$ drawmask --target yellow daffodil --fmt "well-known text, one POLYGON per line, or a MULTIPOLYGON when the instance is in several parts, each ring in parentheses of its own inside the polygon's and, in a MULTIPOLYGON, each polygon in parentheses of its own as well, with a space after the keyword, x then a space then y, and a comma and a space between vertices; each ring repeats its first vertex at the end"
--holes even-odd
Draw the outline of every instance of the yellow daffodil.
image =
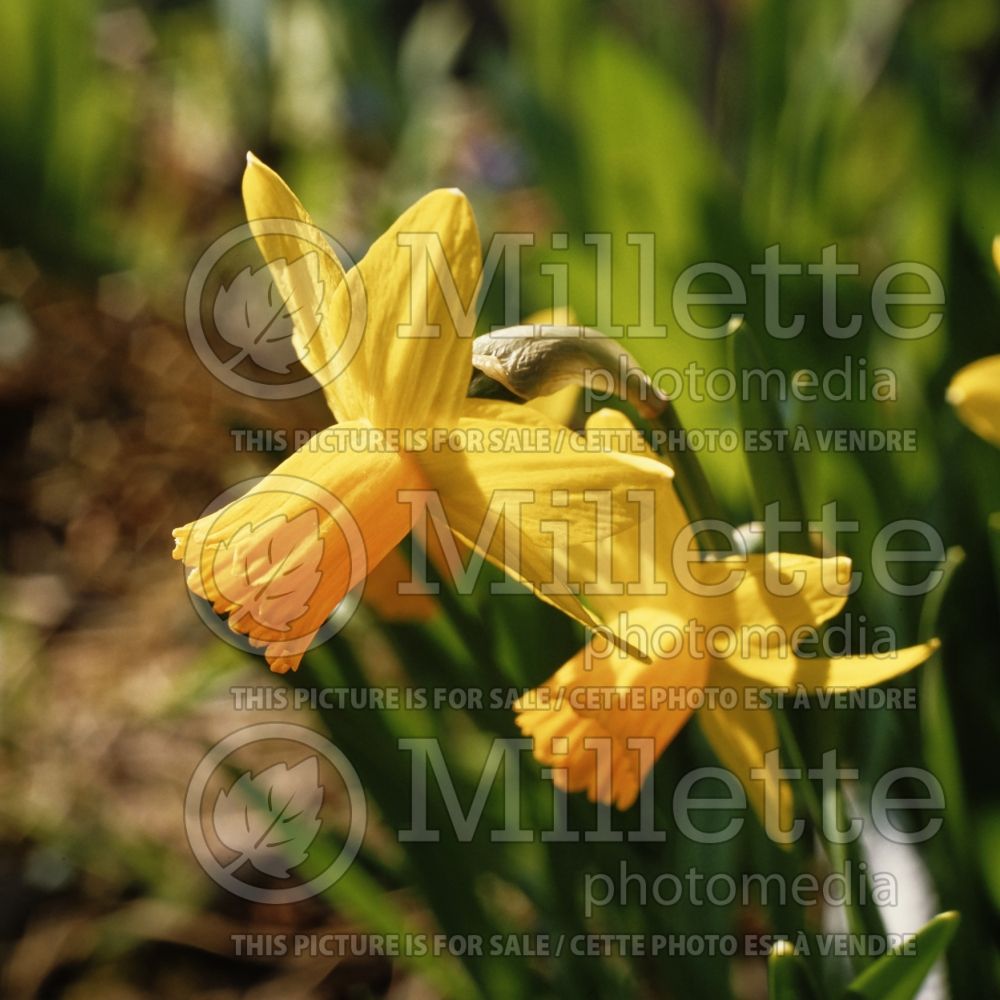
MULTIPOLYGON (((973 431, 994 445, 1000 446, 1000 355, 993 355, 971 363, 958 371, 949 384, 946 395, 947 401, 953 405, 962 421, 973 431)), ((992 248, 994 265, 1000 272, 1000 235, 993 240, 992 248)))
POLYGON ((273 671, 293 670, 332 611, 398 544, 413 525, 412 491, 433 491, 455 539, 501 567, 544 599, 592 628, 600 623, 568 589, 553 585, 556 552, 551 523, 560 522, 571 547, 623 529, 635 518, 627 490, 663 481, 663 467, 645 457, 593 455, 575 446, 571 435, 539 414, 508 403, 465 398, 472 370, 473 307, 482 269, 481 246, 470 204, 459 190, 434 190, 411 207, 374 243, 362 261, 346 273, 295 196, 273 171, 249 155, 242 189, 250 226, 295 324, 293 341, 300 360, 320 382, 337 423, 316 435, 248 493, 219 510, 175 530, 175 557, 184 563, 190 588, 228 618, 229 627, 263 649, 273 671), (491 536, 481 533, 498 493, 520 491, 516 519, 503 508, 491 536), (421 247, 439 251, 452 277, 451 296, 432 267, 418 268, 421 247), (598 524, 585 491, 609 491, 611 516, 598 524), (530 450, 510 444, 526 432, 533 436, 530 450))
MULTIPOLYGON (((793 804, 788 782, 759 780, 767 767, 773 780, 776 757, 764 755, 779 745, 774 719, 759 691, 854 689, 881 683, 919 665, 937 647, 934 641, 882 656, 870 655, 801 660, 793 647, 804 632, 837 615, 845 604, 850 563, 848 559, 772 554, 688 562, 687 520, 669 482, 659 489, 644 521, 611 541, 610 578, 592 602, 608 622, 619 616, 619 632, 641 647, 645 638, 650 663, 604 647, 598 635, 541 687, 522 698, 516 706, 518 726, 533 739, 536 759, 553 768, 555 783, 570 791, 586 791, 590 799, 626 808, 634 802, 652 765, 696 709, 704 731, 724 766, 741 780, 757 813, 787 826, 793 804), (653 556, 654 574, 643 561, 646 553, 653 556), (704 698, 709 687, 723 697, 704 698)), ((603 409, 588 422, 588 431, 602 432, 609 447, 616 445, 614 434, 632 428, 624 415, 603 409)))
POLYGON ((958 371, 947 388, 946 400, 955 407, 962 421, 973 431, 994 445, 1000 446, 1000 355, 993 355, 971 363, 958 371))

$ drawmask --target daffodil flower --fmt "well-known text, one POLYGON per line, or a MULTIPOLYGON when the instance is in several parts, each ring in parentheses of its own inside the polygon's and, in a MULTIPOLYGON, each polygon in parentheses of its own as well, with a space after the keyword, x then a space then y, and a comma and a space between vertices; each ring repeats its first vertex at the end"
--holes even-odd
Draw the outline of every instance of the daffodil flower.
POLYGON ((497 564, 544 599, 591 628, 601 624, 568 588, 556 585, 554 522, 563 523, 568 547, 623 530, 636 517, 627 490, 664 480, 664 468, 646 457, 593 455, 574 446, 572 435, 533 411, 508 403, 465 398, 472 372, 473 308, 482 270, 480 238, 468 200, 457 189, 433 191, 407 210, 347 274, 285 182, 257 159, 249 155, 242 189, 250 226, 295 324, 293 340, 299 359, 320 382, 337 423, 318 433, 248 493, 219 510, 175 530, 175 557, 185 563, 189 588, 227 616, 229 627, 262 648, 273 671, 293 670, 335 607, 410 531, 414 516, 413 491, 434 491, 450 532, 466 547, 497 564), (414 270, 425 247, 442 252, 460 302, 448 295, 430 267, 414 270), (519 490, 516 519, 504 508, 491 536, 481 533, 498 495, 519 490), (591 489, 610 493, 610 517, 599 523, 583 494, 591 489), (526 430, 536 438, 532 450, 511 450, 510 442, 526 430))
POLYGON ((955 408, 962 421, 978 435, 995 445, 1000 446, 1000 355, 993 355, 973 362, 958 371, 948 386, 946 398, 955 408))
MULTIPOLYGON (((707 737, 724 766, 741 780, 757 813, 786 829, 793 802, 788 782, 777 782, 775 755, 765 760, 765 754, 779 745, 775 722, 759 692, 860 688, 884 682, 920 664, 937 648, 933 641, 890 654, 800 660, 792 640, 839 613, 846 600, 849 559, 770 554, 687 563, 686 544, 676 544, 688 521, 669 483, 663 486, 646 522, 612 540, 611 578, 592 602, 607 621, 625 616, 633 645, 637 634, 647 637, 650 663, 606 648, 597 636, 547 681, 516 703, 517 724, 533 741, 535 758, 552 768, 555 782, 568 791, 586 791, 590 799, 626 808, 634 802, 652 765, 695 711, 708 686, 726 697, 703 697, 697 711, 707 737), (655 574, 642 567, 645 553, 654 554, 655 574), (766 769, 772 780, 761 781, 766 769)), ((586 425, 593 434, 603 431, 610 447, 615 440, 606 432, 631 428, 625 415, 602 409, 586 425)))
MULTIPOLYGON (((954 406, 959 416, 966 425, 977 434, 993 444, 1000 447, 1000 355, 992 355, 973 362, 958 371, 952 379, 946 392, 946 400, 954 406)), ((1000 272, 1000 236, 995 236, 992 245, 993 266, 1000 272)))

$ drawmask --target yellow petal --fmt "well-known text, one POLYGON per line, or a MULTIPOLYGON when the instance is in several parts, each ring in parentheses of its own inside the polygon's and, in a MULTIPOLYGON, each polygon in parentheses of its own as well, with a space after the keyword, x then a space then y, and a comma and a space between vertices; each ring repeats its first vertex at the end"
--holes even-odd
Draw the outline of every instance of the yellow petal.
POLYGON ((674 543, 689 521, 672 482, 673 472, 647 445, 642 435, 623 412, 605 408, 591 415, 586 422, 586 434, 592 445, 610 454, 628 454, 644 456, 660 465, 668 476, 657 485, 655 491, 633 506, 637 517, 628 528, 611 541, 612 558, 607 579, 602 581, 593 600, 595 608, 606 618, 659 602, 672 601, 670 559, 674 543))
POLYGON ((468 400, 449 447, 431 448, 414 455, 438 494, 449 528, 462 541, 532 589, 535 594, 591 628, 599 623, 568 586, 591 579, 572 580, 568 570, 586 565, 587 559, 573 555, 584 548, 590 554, 599 541, 626 529, 636 518, 635 506, 627 499, 630 489, 653 489, 670 475, 663 465, 642 457, 594 455, 582 449, 583 438, 523 407, 495 401, 468 400), (607 517, 598 516, 599 504, 583 496, 589 491, 605 506, 607 517), (513 541, 518 559, 510 558, 513 541), (489 525, 490 514, 498 523, 489 525))
POLYGON ((946 398, 956 409, 963 422, 977 434, 994 444, 1000 446, 1000 355, 994 355, 974 362, 963 368, 954 376, 947 390, 946 398))
POLYGON ((625 809, 633 804, 650 769, 692 714, 688 690, 704 685, 707 669, 705 663, 644 663, 631 658, 624 665, 620 659, 600 659, 600 653, 592 649, 581 651, 544 684, 525 695, 515 705, 516 721, 523 734, 533 738, 533 752, 538 762, 556 769, 552 780, 565 791, 586 791, 588 798, 625 809))
MULTIPOLYGON (((685 567, 676 562, 672 606, 676 614, 698 622, 707 631, 723 629, 741 643, 739 649, 745 652, 762 642, 770 646, 789 646, 799 629, 817 626, 837 615, 846 603, 852 561, 846 557, 818 558, 801 554, 771 553, 696 562, 685 567)), ((729 637, 720 635, 720 640, 730 642, 729 637)))
POLYGON ((794 800, 790 782, 778 780, 776 759, 765 764, 765 754, 779 747, 780 743, 775 722, 770 710, 748 708, 744 692, 748 685, 746 679, 717 665, 712 672, 712 683, 724 688, 735 688, 738 692, 738 705, 733 708, 723 708, 719 702, 707 704, 698 713, 699 723, 720 761, 744 786, 748 799, 763 824, 778 822, 778 830, 788 832, 794 817, 794 800), (759 769, 767 772, 767 780, 751 777, 751 772, 759 769))
POLYGON ((549 395, 536 397, 524 404, 535 410, 554 423, 570 426, 574 424, 577 413, 580 408, 581 394, 581 388, 576 385, 567 385, 549 395))
POLYGON ((458 189, 439 189, 428 194, 406 211, 371 247, 361 262, 352 270, 336 295, 354 311, 365 308, 364 336, 354 362, 367 389, 365 412, 374 425, 391 429, 453 424, 458 417, 472 373, 471 360, 477 290, 482 271, 481 244, 470 204, 458 189))
POLYGON ((889 654, 871 654, 830 658, 798 658, 788 653, 780 654, 774 651, 765 656, 759 655, 727 661, 728 667, 770 689, 817 691, 821 689, 850 690, 881 684, 911 670, 928 659, 939 646, 937 639, 928 642, 897 650, 889 654))
POLYGON ((591 433, 594 440, 600 442, 604 450, 611 452, 632 451, 639 447, 645 455, 655 460, 659 460, 657 455, 644 441, 641 434, 630 420, 626 414, 620 411, 605 407, 592 413, 586 421, 586 430, 591 433))
POLYGON ((360 338, 361 326, 352 327, 347 298, 335 294, 345 278, 343 268, 323 233, 316 227, 301 203, 277 174, 249 153, 243 180, 243 196, 249 224, 278 289, 293 320, 293 343, 300 361, 322 386, 328 404, 339 420, 348 421, 364 417, 363 400, 356 372, 352 372, 351 359, 360 338))
POLYGON ((423 481, 409 457, 394 452, 357 450, 350 434, 358 425, 340 425, 322 431, 246 494, 217 511, 175 530, 175 555, 188 569, 188 584, 193 592, 211 602, 216 613, 227 615, 230 629, 248 636, 252 644, 265 647, 268 664, 277 672, 293 670, 334 608, 389 553, 410 528, 410 507, 397 498, 398 489, 421 487, 423 481))
MULTIPOLYGON (((822 559, 799 554, 758 554, 705 561, 697 552, 688 519, 671 483, 658 488, 654 505, 644 509, 635 526, 613 540, 614 555, 611 580, 625 585, 626 593, 620 597, 594 598, 594 605, 603 616, 657 604, 686 622, 696 621, 705 634, 716 628, 736 633, 742 648, 763 641, 787 645, 799 627, 818 625, 839 613, 846 600, 851 564, 846 557, 822 559), (655 571, 647 569, 650 557, 654 560, 655 571)), ((626 416, 620 412, 603 408, 587 421, 587 432, 611 452, 641 447, 636 431, 626 416)))

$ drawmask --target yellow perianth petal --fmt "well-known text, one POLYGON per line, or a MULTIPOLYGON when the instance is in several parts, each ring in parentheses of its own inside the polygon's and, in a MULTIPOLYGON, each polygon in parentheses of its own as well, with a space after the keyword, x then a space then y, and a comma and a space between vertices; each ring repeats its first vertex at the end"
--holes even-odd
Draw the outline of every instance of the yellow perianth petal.
POLYGON ((677 614, 696 620, 708 632, 715 628, 742 630, 771 646, 786 646, 798 638, 797 630, 816 626, 836 616, 846 603, 852 562, 846 557, 819 558, 800 554, 772 553, 693 562, 687 566, 676 552, 673 575, 665 572, 674 582, 672 606, 677 614))
MULTIPOLYGON (((625 594, 594 604, 603 616, 657 603, 685 621, 696 622, 706 633, 717 627, 735 631, 753 630, 748 639, 788 645, 799 628, 818 625, 839 613, 846 601, 851 565, 847 557, 818 558, 805 555, 774 553, 704 560, 697 550, 695 537, 689 530, 689 521, 674 490, 667 484, 657 493, 654 517, 645 511, 633 528, 616 538, 611 580, 625 586, 625 594), (656 570, 651 574, 647 567, 651 555, 656 570)), ((607 450, 643 447, 632 424, 623 413, 604 408, 591 416, 587 423, 587 432, 607 450)))
POLYGON ((998 235, 993 237, 992 246, 992 256, 994 265, 997 271, 1000 272, 1000 235, 998 235))
POLYGON ((603 449, 610 452, 631 451, 638 448, 651 459, 659 460, 655 452, 645 443, 641 435, 624 412, 608 408, 603 408, 591 414, 586 420, 586 428, 594 441, 600 444, 603 449))
POLYGON ((858 689, 880 684, 893 679, 913 669, 926 661, 941 646, 937 638, 927 642, 898 650, 887 656, 870 654, 826 659, 801 660, 794 682, 795 687, 800 685, 810 692, 820 689, 858 689))
POLYGON ((243 179, 243 195, 248 221, 277 288, 293 321, 293 343, 300 361, 322 386, 328 405, 340 421, 364 418, 363 398, 351 360, 360 340, 361 326, 351 324, 348 298, 335 295, 345 276, 342 265, 321 230, 317 228, 297 198, 277 174, 249 153, 243 179))
POLYGON ((515 705, 516 721, 523 734, 533 738, 533 753, 539 762, 554 769, 553 782, 565 791, 585 791, 589 799, 625 809, 633 804, 650 769, 693 712, 687 690, 705 685, 708 667, 703 663, 643 663, 634 659, 602 659, 603 653, 590 646, 569 661, 544 684, 525 695, 515 705))
POLYGON ((1000 355, 993 355, 972 363, 961 369, 953 378, 947 390, 946 398, 956 409, 959 416, 965 424, 977 434, 994 444, 1000 446, 1000 355))
POLYGON ((870 654, 829 658, 798 658, 789 651, 771 651, 765 655, 751 655, 740 659, 731 658, 726 662, 729 668, 767 688, 791 691, 852 690, 880 684, 908 672, 928 659, 939 647, 940 643, 935 639, 930 641, 884 654, 870 654))
POLYGON ((482 269, 481 244, 473 212, 466 197, 456 189, 440 189, 425 196, 404 213, 372 246, 361 262, 351 270, 337 295, 356 316, 360 308, 365 311, 364 334, 355 360, 367 389, 366 414, 374 425, 387 428, 447 426, 456 422, 472 375, 471 359, 477 295, 482 269))
POLYGON ((462 541, 532 589, 536 595, 592 628, 598 621, 579 601, 578 591, 586 595, 596 582, 596 551, 607 539, 632 525, 638 510, 629 495, 632 490, 655 491, 670 475, 662 464, 640 456, 595 454, 586 451, 584 438, 524 407, 495 401, 467 400, 463 416, 443 447, 433 445, 415 455, 438 497, 449 529, 462 541))
POLYGON ((769 709, 746 709, 749 699, 745 697, 746 681, 732 672, 716 666, 711 673, 712 683, 724 688, 736 688, 739 693, 737 706, 730 709, 722 708, 718 702, 706 706, 698 712, 699 723, 720 761, 743 785, 750 803, 767 830, 774 833, 789 831, 794 817, 794 799, 789 781, 779 781, 777 762, 773 758, 766 764, 764 755, 780 746, 775 721, 769 709), (751 772, 767 771, 767 780, 751 776, 751 772))
POLYGON ((658 599, 669 604, 674 600, 671 564, 671 554, 679 536, 690 522, 672 483, 673 472, 649 447, 640 433, 624 413, 606 407, 591 415, 586 422, 586 435, 593 446, 611 454, 627 453, 644 455, 663 466, 671 478, 660 484, 651 500, 636 507, 638 517, 629 528, 613 540, 613 557, 608 587, 602 587, 610 596, 595 599, 595 606, 603 616, 648 605, 658 599), (612 596, 616 590, 621 591, 618 597, 612 596))
POLYGON ((581 387, 571 384, 563 387, 550 395, 536 397, 525 404, 540 413, 552 422, 566 426, 572 425, 579 409, 581 409, 581 387))
POLYGON ((248 636, 251 644, 264 647, 272 671, 293 671, 334 608, 403 538, 410 528, 410 505, 398 501, 398 490, 422 486, 419 470, 404 453, 358 449, 350 434, 368 429, 343 423, 319 433, 243 496, 175 531, 175 555, 188 569, 188 585, 194 593, 210 602, 217 613, 227 615, 230 629, 248 636))

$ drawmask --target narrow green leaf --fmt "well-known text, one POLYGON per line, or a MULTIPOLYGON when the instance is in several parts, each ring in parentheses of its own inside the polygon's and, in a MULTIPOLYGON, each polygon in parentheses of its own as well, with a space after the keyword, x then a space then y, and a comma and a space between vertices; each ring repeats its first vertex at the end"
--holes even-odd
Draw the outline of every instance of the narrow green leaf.
POLYGON ((916 934, 914 941, 900 946, 879 959, 858 976, 848 988, 845 998, 860 998, 864 1000, 911 1000, 934 965, 943 954, 958 928, 959 914, 953 910, 936 916, 916 934))
MULTIPOLYGON (((939 583, 928 595, 922 607, 920 621, 920 637, 923 642, 938 634, 938 623, 943 602, 953 579, 955 571, 961 566, 965 559, 965 551, 959 546, 952 546, 947 551, 941 569, 943 574, 939 583)), ((1000 555, 1000 519, 997 520, 997 530, 998 555, 1000 555)))
MULTIPOLYGON (((956 729, 939 650, 920 671, 920 715, 924 755, 927 763, 942 785, 948 805, 948 831, 956 846, 968 842, 969 828, 965 786, 962 774, 956 729)), ((956 572, 965 559, 965 552, 958 546, 949 548, 942 567, 944 575, 938 585, 925 600, 920 619, 919 635, 922 642, 940 633, 939 622, 942 604, 956 572)), ((955 863, 962 864, 963 856, 959 851, 955 863)))

